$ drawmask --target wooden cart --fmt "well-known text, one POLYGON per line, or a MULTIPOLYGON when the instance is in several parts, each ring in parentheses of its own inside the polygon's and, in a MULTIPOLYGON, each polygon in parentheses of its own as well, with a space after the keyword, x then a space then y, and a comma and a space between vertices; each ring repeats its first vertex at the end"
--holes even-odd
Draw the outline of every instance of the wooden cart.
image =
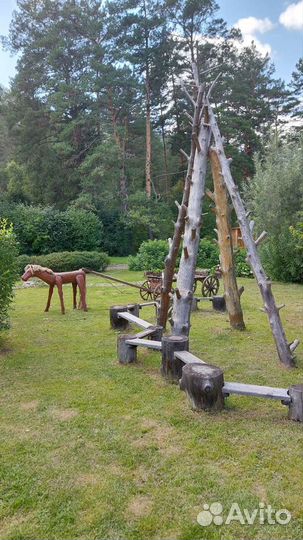
MULTIPOLYGON (((219 280, 222 274, 220 268, 218 266, 214 273, 206 269, 200 270, 195 273, 193 292, 197 291, 198 283, 201 284, 201 293, 203 297, 211 297, 217 295, 219 288, 219 280)), ((145 272, 146 280, 142 284, 140 290, 140 295, 143 300, 146 301, 156 300, 161 294, 162 280, 162 272, 145 272)), ((174 281, 175 283, 177 278, 175 274, 174 281)))

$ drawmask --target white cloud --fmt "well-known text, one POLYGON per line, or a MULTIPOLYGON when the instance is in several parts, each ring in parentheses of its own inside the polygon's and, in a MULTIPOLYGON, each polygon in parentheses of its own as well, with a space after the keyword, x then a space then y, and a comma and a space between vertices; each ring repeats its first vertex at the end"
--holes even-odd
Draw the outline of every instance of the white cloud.
POLYGON ((279 18, 279 22, 285 27, 290 30, 303 30, 303 0, 299 1, 301 2, 290 4, 283 13, 282 12, 279 18))
POLYGON ((257 19, 256 17, 250 16, 251 17, 243 18, 239 19, 235 26, 240 29, 243 34, 253 35, 256 33, 266 33, 274 28, 274 24, 268 18, 262 19, 257 19))
POLYGON ((274 25, 269 18, 259 19, 255 17, 249 16, 251 17, 243 18, 239 19, 234 25, 235 27, 240 29, 243 37, 243 42, 244 46, 250 46, 253 40, 256 46, 256 47, 260 53, 264 55, 267 54, 271 55, 272 51, 271 45, 267 43, 263 43, 256 37, 256 33, 263 34, 273 29, 274 25))

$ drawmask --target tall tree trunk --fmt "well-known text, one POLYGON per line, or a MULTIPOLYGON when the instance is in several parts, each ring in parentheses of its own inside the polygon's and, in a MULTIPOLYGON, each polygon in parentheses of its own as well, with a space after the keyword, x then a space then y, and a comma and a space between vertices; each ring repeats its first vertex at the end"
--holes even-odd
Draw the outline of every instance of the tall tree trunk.
POLYGON ((124 214, 127 210, 128 193, 127 184, 127 180, 125 166, 126 151, 127 135, 127 118, 125 118, 124 125, 125 132, 124 137, 120 135, 117 122, 118 111, 114 108, 112 96, 112 90, 110 87, 108 94, 108 100, 111 117, 113 128, 114 139, 119 150, 120 158, 120 175, 119 188, 121 200, 121 209, 124 214))
POLYGON ((165 133, 165 121, 163 115, 163 107, 161 102, 160 109, 161 117, 160 119, 161 133, 163 149, 163 154, 165 173, 165 183, 164 181, 165 189, 165 195, 167 196, 169 189, 170 185, 169 187, 170 182, 169 181, 168 166, 167 147, 165 133))
POLYGON ((161 294, 161 300, 160 309, 158 313, 158 325, 166 327, 169 305, 170 301, 170 297, 177 258, 180 246, 186 218, 194 164, 196 149, 196 141, 199 134, 200 126, 200 119, 203 97, 204 87, 200 86, 198 91, 193 120, 191 147, 191 152, 188 161, 187 175, 186 175, 181 206, 179 208, 178 216, 175 226, 174 235, 169 247, 169 252, 165 262, 165 268, 163 276, 163 284, 161 294))
POLYGON ((182 255, 177 280, 177 285, 173 300, 173 318, 172 323, 174 335, 189 335, 190 327, 190 319, 194 280, 200 237, 202 207, 205 185, 205 181, 207 166, 208 153, 210 141, 210 130, 207 122, 208 118, 206 110, 201 121, 201 126, 196 144, 196 148, 187 214, 185 218, 185 222, 182 255))
POLYGON ((224 288, 224 295, 231 327, 238 330, 245 330, 245 325, 240 300, 240 295, 237 284, 234 260, 230 214, 230 210, 227 191, 223 178, 220 163, 216 151, 211 148, 210 153, 211 166, 214 186, 214 192, 213 196, 215 204, 217 230, 218 232, 218 240, 220 251, 220 259, 224 288))
POLYGON ((258 254, 257 247, 261 240, 266 235, 265 231, 255 242, 252 232, 238 188, 235 184, 231 174, 228 161, 226 158, 221 136, 213 111, 208 102, 211 129, 213 134, 220 163, 225 183, 228 190, 236 212, 244 243, 248 253, 247 259, 256 278, 264 303, 264 310, 267 314, 280 361, 287 367, 294 367, 294 358, 292 353, 299 344, 299 340, 295 340, 290 344, 288 344, 281 320, 279 312, 282 306, 276 306, 275 300, 271 288, 271 284, 266 275, 262 265, 258 254))
POLYGON ((151 185, 152 180, 151 179, 151 173, 152 151, 152 146, 151 123, 151 102, 149 80, 149 71, 147 66, 146 75, 146 161, 145 165, 146 179, 146 193, 148 198, 151 198, 151 194, 152 190, 151 185))

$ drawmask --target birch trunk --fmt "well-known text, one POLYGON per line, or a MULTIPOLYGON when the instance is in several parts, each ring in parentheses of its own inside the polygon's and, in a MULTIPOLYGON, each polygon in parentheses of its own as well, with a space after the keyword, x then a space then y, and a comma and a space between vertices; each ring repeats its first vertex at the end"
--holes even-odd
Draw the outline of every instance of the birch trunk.
MULTIPOLYGON (((210 141, 210 130, 208 124, 202 119, 202 124, 196 142, 196 150, 194 160, 187 215, 185 221, 182 255, 177 280, 177 287, 175 291, 173 302, 173 316, 172 323, 174 335, 181 335, 185 336, 189 335, 190 327, 190 322, 191 306, 193 294, 193 286, 199 245, 201 222, 202 205, 204 193, 208 153, 210 141)), ((206 112, 204 112, 204 117, 206 116, 206 112)))
POLYGON ((222 276, 224 288, 224 296, 229 317, 231 327, 238 330, 245 330, 245 325, 240 300, 240 295, 237 284, 232 241, 232 235, 230 217, 230 211, 227 190, 222 175, 220 163, 218 156, 215 150, 211 148, 210 153, 211 166, 214 186, 214 196, 216 215, 216 220, 218 235, 218 242, 220 250, 220 263, 222 271, 222 276))
POLYGON ((224 179, 236 212, 244 243, 248 253, 248 261, 256 278, 264 303, 264 309, 267 314, 280 361, 287 367, 294 367, 294 358, 292 353, 298 344, 298 340, 295 340, 292 344, 288 344, 279 313, 279 309, 276 305, 274 297, 271 288, 271 283, 268 279, 262 266, 257 250, 258 241, 255 242, 246 216, 246 212, 238 189, 233 180, 225 154, 221 136, 213 111, 208 103, 209 116, 211 128, 214 138, 216 144, 216 148, 224 179))
POLYGON ((173 238, 169 247, 169 252, 165 262, 165 267, 163 277, 163 281, 161 293, 161 301, 160 308, 158 312, 158 319, 157 324, 164 328, 166 327, 168 312, 170 301, 170 294, 172 286, 176 263, 185 223, 185 219, 187 215, 187 209, 191 184, 193 171, 194 161, 196 149, 196 137, 198 137, 203 96, 204 86, 200 85, 198 91, 193 120, 191 150, 188 162, 187 174, 185 180, 185 181, 181 206, 179 208, 178 216, 175 227, 173 238))

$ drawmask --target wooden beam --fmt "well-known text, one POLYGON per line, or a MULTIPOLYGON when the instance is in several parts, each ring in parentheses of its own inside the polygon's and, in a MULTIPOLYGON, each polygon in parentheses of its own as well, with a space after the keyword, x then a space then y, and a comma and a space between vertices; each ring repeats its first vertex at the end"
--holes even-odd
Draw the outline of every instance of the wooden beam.
POLYGON ((161 351, 162 350, 162 346, 161 341, 152 340, 148 340, 135 338, 134 339, 130 339, 126 340, 126 344, 135 347, 144 347, 152 349, 161 351))
POLYGON ((144 328, 148 328, 154 325, 142 319, 135 316, 128 312, 119 312, 118 315, 118 317, 126 320, 129 322, 136 324, 140 327, 144 328))
POLYGON ((264 398, 280 400, 287 404, 291 402, 290 397, 287 389, 264 386, 261 386, 249 384, 245 384, 234 382, 226 382, 223 387, 223 392, 226 396, 232 394, 264 398))

